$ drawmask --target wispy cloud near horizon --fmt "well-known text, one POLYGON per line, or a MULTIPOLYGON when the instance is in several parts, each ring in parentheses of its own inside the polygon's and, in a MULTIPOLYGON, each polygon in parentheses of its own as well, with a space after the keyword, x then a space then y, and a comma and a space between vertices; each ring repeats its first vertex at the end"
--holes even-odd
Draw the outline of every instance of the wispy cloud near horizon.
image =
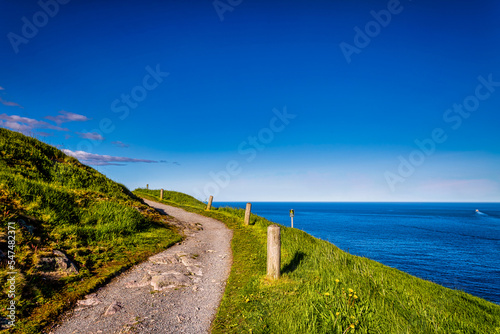
POLYGON ((64 153, 77 159, 81 162, 87 164, 100 166, 105 165, 109 165, 124 166, 124 163, 158 163, 158 161, 143 159, 137 159, 126 157, 119 157, 106 155, 102 155, 90 153, 83 151, 72 151, 68 149, 61 149, 64 153))
POLYGON ((55 116, 47 116, 44 118, 52 121, 59 125, 66 122, 70 122, 77 121, 81 122, 88 121, 91 119, 87 117, 86 116, 70 112, 63 110, 62 110, 58 112, 61 115, 55 116))

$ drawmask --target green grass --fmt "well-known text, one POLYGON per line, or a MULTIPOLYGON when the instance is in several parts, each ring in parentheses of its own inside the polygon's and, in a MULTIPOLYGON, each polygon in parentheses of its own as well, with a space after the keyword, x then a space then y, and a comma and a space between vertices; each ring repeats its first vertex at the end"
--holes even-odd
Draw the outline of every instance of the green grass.
MULTIPOLYGON (((252 226, 243 226, 244 209, 220 208, 207 212, 203 203, 184 205, 182 201, 169 203, 200 214, 219 219, 235 232, 232 241, 233 264, 223 299, 212 327, 212 333, 458 333, 500 333, 500 306, 460 291, 452 290, 412 276, 374 261, 346 253, 330 243, 313 237, 302 231, 282 226, 282 278, 276 282, 266 279, 266 231, 271 222, 255 215, 251 216, 252 226)), ((134 194, 159 201, 154 192, 141 190, 134 190, 134 194)))
MULTIPOLYGON (((56 319, 59 314, 73 305, 78 300, 125 269, 135 264, 181 240, 181 236, 169 225, 167 217, 160 215, 145 205, 126 188, 51 146, 21 134, 0 128, 0 248, 7 254, 7 222, 15 222, 16 228, 16 307, 17 324, 13 332, 26 333, 39 333, 56 319), (62 250, 73 260, 79 269, 78 275, 47 279, 37 267, 37 261, 42 257, 50 255, 54 249, 62 250)), ((8 303, 6 278, 9 270, 5 258, 0 264, 0 316, 5 317, 8 303)))

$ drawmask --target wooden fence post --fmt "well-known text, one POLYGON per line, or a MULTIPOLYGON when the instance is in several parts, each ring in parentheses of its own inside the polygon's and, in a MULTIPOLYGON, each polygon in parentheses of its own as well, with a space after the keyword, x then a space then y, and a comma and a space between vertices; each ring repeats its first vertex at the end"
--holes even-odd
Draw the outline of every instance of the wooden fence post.
POLYGON ((244 221, 245 226, 246 225, 249 225, 250 221, 251 209, 251 203, 247 203, 246 206, 244 221))
POLYGON ((213 196, 210 196, 207 206, 206 210, 211 210, 213 198, 213 196))
POLYGON ((160 192, 160 198, 162 201, 164 194, 164 189, 161 189, 160 192))
POLYGON ((274 279, 280 279, 281 254, 281 242, 280 227, 277 225, 269 225, 267 231, 267 277, 274 279))

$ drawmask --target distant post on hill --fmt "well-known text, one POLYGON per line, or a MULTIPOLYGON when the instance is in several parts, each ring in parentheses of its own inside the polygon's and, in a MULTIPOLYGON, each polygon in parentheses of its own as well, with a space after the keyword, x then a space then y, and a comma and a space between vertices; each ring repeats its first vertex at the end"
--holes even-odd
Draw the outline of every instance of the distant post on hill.
POLYGON ((162 200, 164 195, 164 189, 161 189, 160 192, 160 200, 162 200))
POLYGON ((244 221, 244 222, 245 225, 249 225, 250 221, 251 212, 251 208, 252 204, 251 203, 247 203, 246 206, 244 221))
POLYGON ((213 198, 212 194, 209 198, 209 199, 206 210, 209 210, 207 211, 211 210, 213 198))
POLYGON ((272 279, 280 279, 281 254, 281 238, 280 227, 277 225, 269 225, 267 231, 267 276, 272 279))

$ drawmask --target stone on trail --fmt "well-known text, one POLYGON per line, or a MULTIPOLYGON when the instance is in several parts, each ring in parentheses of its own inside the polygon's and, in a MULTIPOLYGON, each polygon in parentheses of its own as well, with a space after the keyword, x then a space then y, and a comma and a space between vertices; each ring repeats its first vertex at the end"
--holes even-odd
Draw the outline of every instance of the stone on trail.
POLYGON ((187 267, 196 266, 200 263, 199 262, 186 256, 181 258, 182 263, 187 267))
POLYGON ((151 275, 146 273, 145 273, 142 278, 138 281, 135 280, 124 285, 128 288, 135 288, 144 287, 149 285, 151 280, 151 275))
POLYGON ((116 313, 121 310, 122 306, 116 302, 113 302, 108 308, 105 313, 104 315, 106 316, 115 314, 116 313))
POLYGON ((166 272, 159 275, 152 276, 151 283, 154 290, 159 291, 165 289, 177 287, 182 286, 187 286, 191 285, 191 280, 183 274, 176 272, 170 271, 172 272, 166 272))
POLYGON ((77 305, 88 306, 94 306, 101 303, 100 302, 95 296, 87 296, 86 299, 77 301, 77 305))
POLYGON ((197 267, 186 267, 186 268, 188 271, 190 273, 197 276, 203 276, 202 271, 202 269, 197 267))
POLYGON ((176 255, 172 254, 169 254, 165 255, 156 255, 149 258, 149 261, 154 263, 157 264, 170 264, 179 263, 180 261, 178 257, 176 255))

